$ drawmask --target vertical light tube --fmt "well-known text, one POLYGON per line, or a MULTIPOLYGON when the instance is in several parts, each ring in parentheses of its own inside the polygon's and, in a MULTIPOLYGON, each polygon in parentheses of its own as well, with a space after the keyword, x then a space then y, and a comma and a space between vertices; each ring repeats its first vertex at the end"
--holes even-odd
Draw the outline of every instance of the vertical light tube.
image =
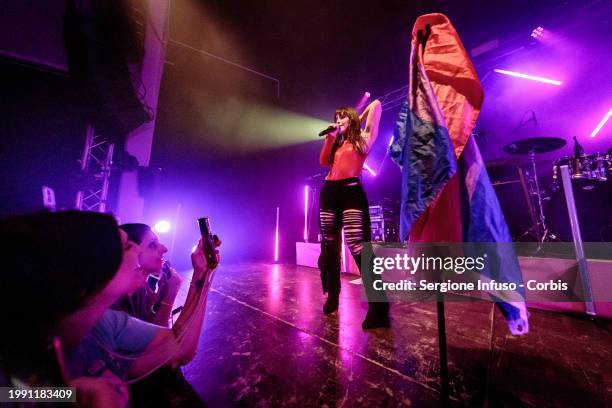
POLYGON ((303 233, 304 242, 308 242, 308 206, 309 190, 309 186, 305 184, 304 193, 304 235, 303 233))
POLYGON ((345 246, 345 239, 344 228, 342 228, 341 235, 342 235, 341 250, 341 258, 342 262, 341 265, 341 271, 343 270, 347 272, 348 272, 348 268, 346 266, 345 246))
POLYGON ((280 209, 278 206, 276 209, 276 224, 275 237, 274 258, 274 262, 278 262, 279 256, 279 213, 280 209))

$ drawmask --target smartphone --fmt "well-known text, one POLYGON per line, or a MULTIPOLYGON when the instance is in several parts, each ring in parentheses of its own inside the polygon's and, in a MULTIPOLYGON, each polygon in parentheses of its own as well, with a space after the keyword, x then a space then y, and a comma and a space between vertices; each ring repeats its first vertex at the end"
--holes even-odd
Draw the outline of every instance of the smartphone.
POLYGON ((198 219, 198 223, 202 239, 204 254, 209 268, 214 268, 218 265, 217 260, 214 240, 212 232, 211 227, 210 221, 208 217, 203 217, 198 219))
POLYGON ((160 277, 150 274, 147 277, 147 284, 149 288, 152 292, 157 293, 159 289, 159 283, 160 277))

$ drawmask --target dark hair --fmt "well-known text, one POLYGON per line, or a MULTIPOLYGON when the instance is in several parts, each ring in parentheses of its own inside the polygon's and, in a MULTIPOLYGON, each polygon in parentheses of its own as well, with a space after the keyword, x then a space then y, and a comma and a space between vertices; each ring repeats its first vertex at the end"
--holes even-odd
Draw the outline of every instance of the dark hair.
POLYGON ((119 226, 122 230, 126 232, 129 240, 135 243, 140 245, 142 242, 146 233, 152 231, 151 227, 145 224, 139 223, 132 223, 128 224, 123 224, 119 226))
POLYGON ((361 134, 361 122, 359 116, 357 112, 354 108, 350 107, 341 107, 336 110, 334 116, 334 122, 339 115, 341 118, 348 117, 349 119, 349 123, 348 128, 345 135, 345 139, 349 142, 353 144, 354 148, 362 155, 366 153, 366 144, 361 134))
POLYGON ((10 218, 0 222, 0 234, 5 240, 0 250, 0 255, 4 263, 0 279, 0 307, 10 318, 3 321, 4 333, 0 338, 0 352, 7 369, 12 370, 34 367, 44 359, 44 350, 60 319, 80 309, 109 282, 116 273, 121 263, 123 251, 120 237, 115 219, 111 215, 89 212, 68 211, 55 213, 40 213, 10 218))

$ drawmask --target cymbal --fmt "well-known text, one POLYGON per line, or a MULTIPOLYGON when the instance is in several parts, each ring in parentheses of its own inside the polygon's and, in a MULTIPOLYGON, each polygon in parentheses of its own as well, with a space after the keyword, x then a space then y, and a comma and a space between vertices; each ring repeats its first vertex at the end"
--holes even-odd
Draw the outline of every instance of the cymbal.
POLYGON ((504 145, 503 151, 509 154, 522 155, 528 154, 532 152, 537 153, 544 153, 554 151, 559 149, 566 145, 566 140, 558 137, 535 137, 533 138, 528 138, 512 142, 505 146, 504 145))

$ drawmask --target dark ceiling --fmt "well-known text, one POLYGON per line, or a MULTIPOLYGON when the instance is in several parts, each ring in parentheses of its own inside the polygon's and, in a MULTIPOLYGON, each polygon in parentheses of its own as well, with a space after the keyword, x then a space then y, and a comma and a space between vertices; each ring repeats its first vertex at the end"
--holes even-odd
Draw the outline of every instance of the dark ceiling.
MULTIPOLYGON (((270 75, 281 80, 281 103, 285 106, 304 109, 323 108, 314 102, 328 103, 331 109, 346 98, 355 99, 365 90, 369 90, 375 95, 380 95, 404 85, 407 80, 406 71, 412 25, 418 15, 431 12, 442 12, 448 15, 458 31, 468 49, 497 37, 508 38, 522 32, 527 34, 537 25, 542 25, 553 16, 572 8, 579 2, 543 0, 495 2, 479 0, 465 1, 349 1, 341 0, 324 2, 300 0, 287 1, 263 0, 216 1, 172 0, 171 5, 170 35, 172 39, 186 43, 270 75)), ((205 65, 207 57, 199 57, 205 65)), ((177 50, 170 49, 171 58, 177 50)), ((192 52, 183 49, 179 54, 192 52)))
MULTIPOLYGON (((610 89, 608 44, 610 39, 610 5, 604 1, 513 1, 495 2, 478 0, 464 1, 339 1, 323 2, 299 0, 285 2, 269 0, 214 1, 172 0, 170 16, 170 42, 161 97, 172 98, 172 106, 164 105, 183 118, 180 124, 183 133, 205 134, 199 114, 216 101, 240 95, 286 109, 326 120, 336 106, 355 103, 366 90, 379 97, 406 84, 411 29, 416 16, 431 12, 443 12, 449 16, 468 50, 493 39, 499 39, 500 48, 473 60, 482 79, 492 67, 525 66, 525 59, 536 63, 535 71, 570 64, 572 58, 581 58, 581 77, 575 75, 560 92, 531 84, 516 90, 516 80, 495 74, 484 81, 485 103, 479 125, 490 137, 484 149, 485 160, 509 159, 500 150, 510 140, 534 136, 584 137, 608 109, 599 94, 602 87, 610 89), (564 45, 531 50, 529 33, 539 25, 557 32, 564 45), (276 86, 273 81, 184 47, 188 45, 280 80, 280 99, 276 99, 276 86), (535 111, 540 127, 536 129, 517 128, 527 111, 535 111), (528 47, 509 58, 489 61, 503 52, 522 47, 528 47)), ((383 116, 383 129, 391 133, 396 112, 391 110, 383 116)), ((587 146, 587 150, 602 150, 601 137, 596 144, 587 146)))

